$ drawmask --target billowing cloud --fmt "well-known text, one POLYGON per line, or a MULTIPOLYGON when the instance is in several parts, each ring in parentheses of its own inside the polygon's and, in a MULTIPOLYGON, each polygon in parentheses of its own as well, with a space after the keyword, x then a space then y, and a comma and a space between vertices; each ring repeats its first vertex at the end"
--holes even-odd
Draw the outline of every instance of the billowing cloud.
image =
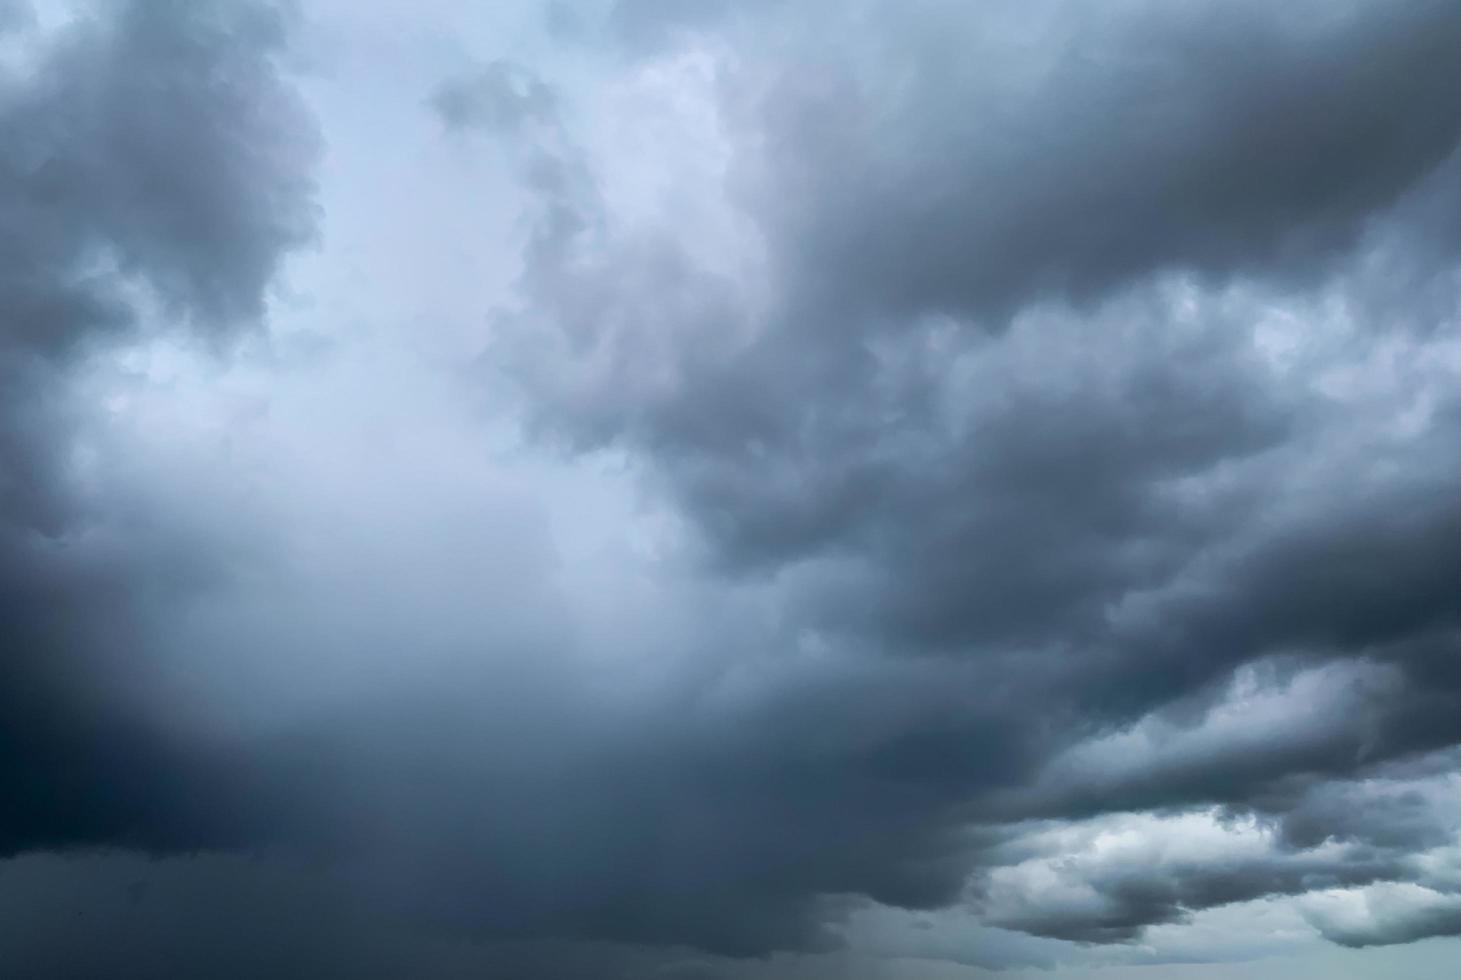
POLYGON ((353 7, 137 1, 12 17, 3 80, 0 462, 0 774, 19 791, 0 813, 2 959, 42 976, 95 973, 117 956, 150 974, 623 977, 954 976, 967 969, 1123 966, 1401 944, 1458 933, 1461 555, 1456 246, 1460 8, 1454 3, 991 3, 505 5, 490 14, 438 0, 405 17, 353 7))
MULTIPOLYGON (((1342 779, 1455 743, 1457 710, 1450 494, 1455 344, 1425 306, 1391 311, 1373 270, 1450 283, 1450 246, 1418 212, 1446 208, 1456 120, 1430 107, 1455 13, 1447 4, 1227 17, 1205 7, 1097 19, 1060 8, 967 14, 935 3, 909 18, 873 4, 832 22, 770 12, 788 52, 821 54, 782 62, 734 45, 753 30, 737 19, 705 46, 719 61, 707 90, 724 139, 721 178, 746 234, 706 240, 633 211, 618 227, 611 179, 569 201, 547 196, 522 279, 526 301, 505 320, 506 361, 540 423, 576 445, 624 450, 690 520, 711 576, 769 583, 798 642, 867 665, 876 680, 817 718, 819 755, 799 781, 825 787, 834 812, 855 823, 858 779, 921 796, 921 832, 934 848, 959 819, 1057 818, 1132 808, 1223 805, 1269 815, 1299 804, 1305 780, 1342 779), (1203 733, 1314 676, 1336 680, 1276 741, 1203 733), (1168 747, 1136 759, 1094 755, 1101 739, 1163 728, 1168 747), (929 687, 911 695, 892 679, 918 676, 929 687)), ((1292 874, 1274 866, 1134 885, 1106 926, 1031 926, 1048 934, 1124 939, 1185 909, 1316 887, 1302 860, 1292 874)), ((957 848, 922 866, 923 885, 893 902, 947 901, 950 862, 978 860, 957 848)), ((1294 815, 1291 840, 1322 838, 1310 805, 1294 815)), ((772 728, 785 756, 809 735, 791 725, 772 728)), ((539 149, 577 164, 596 150, 539 149)), ((1392 873, 1353 859, 1361 880, 1392 873)), ((885 898, 872 879, 846 889, 885 898)))

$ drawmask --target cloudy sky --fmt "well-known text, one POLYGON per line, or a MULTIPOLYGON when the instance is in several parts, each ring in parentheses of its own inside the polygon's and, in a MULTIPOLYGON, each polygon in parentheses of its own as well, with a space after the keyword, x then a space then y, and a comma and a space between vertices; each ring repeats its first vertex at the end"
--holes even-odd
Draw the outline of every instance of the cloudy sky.
POLYGON ((0 961, 14 977, 626 980, 1164 980, 1454 978, 1461 937, 1461 0, 298 0, 0 0, 0 961))

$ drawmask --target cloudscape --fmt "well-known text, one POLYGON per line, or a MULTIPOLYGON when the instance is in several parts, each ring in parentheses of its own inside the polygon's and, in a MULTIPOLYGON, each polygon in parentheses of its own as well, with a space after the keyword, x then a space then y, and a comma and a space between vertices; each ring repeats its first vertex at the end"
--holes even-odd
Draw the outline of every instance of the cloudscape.
POLYGON ((0 0, 0 973, 18 978, 513 978, 517 980, 1222 980, 1226 978, 1453 978, 1461 958, 1461 0, 415 0, 0 0))

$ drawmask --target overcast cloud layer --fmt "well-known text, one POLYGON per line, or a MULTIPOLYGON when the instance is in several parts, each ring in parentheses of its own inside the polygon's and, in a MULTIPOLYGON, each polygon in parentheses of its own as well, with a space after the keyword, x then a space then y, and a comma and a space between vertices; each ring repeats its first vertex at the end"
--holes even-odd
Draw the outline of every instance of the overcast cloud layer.
POLYGON ((26 977, 814 978, 1452 976, 1461 926, 1461 3, 1454 0, 998 0, 501 3, 216 0, 0 3, 0 930, 0 961, 26 977))

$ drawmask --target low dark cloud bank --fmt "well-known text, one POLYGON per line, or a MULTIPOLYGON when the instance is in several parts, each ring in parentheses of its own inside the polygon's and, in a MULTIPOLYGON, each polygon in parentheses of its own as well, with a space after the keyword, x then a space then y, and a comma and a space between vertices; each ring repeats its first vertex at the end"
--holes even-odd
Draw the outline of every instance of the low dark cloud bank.
POLYGON ((262 316, 265 292, 282 252, 308 241, 313 227, 310 166, 315 150, 308 116, 273 64, 284 27, 275 11, 246 3, 144 3, 101 6, 54 39, 26 76, 5 79, 0 97, 0 221, 3 225, 0 442, 0 650, 4 650, 0 750, 8 792, 0 830, 4 850, 85 844, 191 847, 216 840, 232 820, 229 788, 217 782, 208 749, 176 744, 113 710, 109 692, 127 685, 141 655, 133 632, 139 604, 207 574, 210 556, 177 552, 171 542, 133 535, 115 501, 78 492, 69 476, 66 371, 90 350, 148 329, 140 303, 211 337, 240 329, 262 316))
POLYGON ((1461 111, 1461 5, 1450 0, 1323 3, 747 4, 624 3, 552 34, 629 70, 703 50, 723 53, 710 86, 725 159, 704 186, 741 238, 686 220, 626 218, 593 126, 545 71, 498 59, 412 94, 456 150, 506 158, 529 205, 514 301, 486 310, 493 334, 471 383, 510 393, 529 451, 568 467, 612 455, 682 532, 646 600, 615 578, 574 593, 550 548, 526 532, 482 531, 431 496, 450 469, 389 469, 340 479, 373 510, 338 535, 251 531, 269 515, 203 499, 202 531, 132 485, 87 482, 75 448, 85 412, 74 382, 94 359, 152 337, 180 337, 224 359, 237 338, 264 334, 282 263, 317 239, 319 134, 285 58, 294 11, 256 2, 99 4, 43 38, 33 17, 0 18, 40 54, 0 86, 0 781, 0 893, 22 926, 0 926, 0 956, 39 976, 96 975, 114 950, 140 975, 815 976, 768 954, 835 951, 853 908, 966 909, 972 923, 1081 945, 1125 944, 1212 910, 1267 898, 1300 903, 1318 935, 1356 948, 1461 934, 1456 747, 1461 743, 1461 349, 1456 332, 1461 111), (191 673, 244 678, 209 725, 169 669, 180 649, 191 673), (82 944, 54 909, 80 895, 99 923, 82 944), (280 894, 316 896, 281 916, 280 894))

